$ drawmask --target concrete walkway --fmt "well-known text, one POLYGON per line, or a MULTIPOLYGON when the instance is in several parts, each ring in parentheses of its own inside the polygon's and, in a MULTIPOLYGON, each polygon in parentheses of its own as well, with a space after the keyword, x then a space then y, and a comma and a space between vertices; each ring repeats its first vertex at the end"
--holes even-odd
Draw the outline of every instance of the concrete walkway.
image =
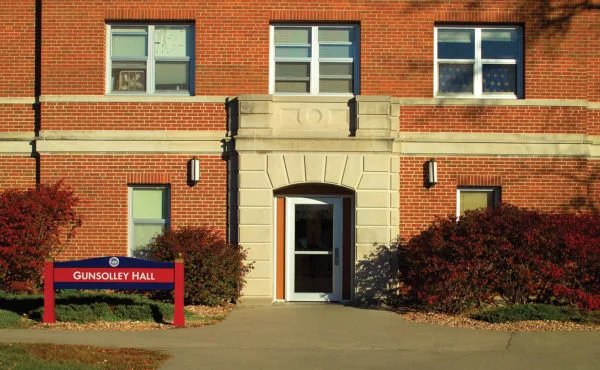
POLYGON ((511 333, 445 327, 407 322, 394 313, 324 304, 284 304, 280 305, 237 308, 223 323, 209 327, 142 332, 71 332, 13 329, 0 331, 0 342, 47 342, 115 347, 132 347, 165 350, 175 356, 165 364, 164 369, 411 369, 591 369, 600 369, 600 332, 581 332, 511 333))

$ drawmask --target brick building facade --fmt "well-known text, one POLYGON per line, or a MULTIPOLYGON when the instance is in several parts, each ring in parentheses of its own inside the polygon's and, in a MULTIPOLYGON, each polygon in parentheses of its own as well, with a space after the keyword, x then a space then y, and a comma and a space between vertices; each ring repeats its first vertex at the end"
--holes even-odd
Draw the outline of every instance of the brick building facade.
POLYGON ((270 300, 347 300, 360 290, 355 266, 378 246, 416 233, 438 216, 461 213, 466 208, 503 202, 546 210, 598 211, 600 202, 600 4, 563 1, 373 1, 247 1, 205 2, 189 0, 27 0, 0 3, 0 188, 24 188, 64 180, 82 201, 79 208, 84 224, 62 259, 132 254, 158 228, 208 224, 247 248, 255 267, 248 279, 245 297, 270 300), (190 182, 190 159, 200 160, 200 181, 190 182), (437 163, 437 183, 429 183, 428 169, 431 158, 437 163))

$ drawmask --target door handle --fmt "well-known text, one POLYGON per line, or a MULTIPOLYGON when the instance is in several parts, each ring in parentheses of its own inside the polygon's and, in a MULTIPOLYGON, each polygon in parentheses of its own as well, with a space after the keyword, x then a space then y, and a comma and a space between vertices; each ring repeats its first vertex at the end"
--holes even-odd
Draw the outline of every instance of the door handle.
POLYGON ((339 265, 339 248, 335 248, 334 251, 334 263, 336 266, 339 265))

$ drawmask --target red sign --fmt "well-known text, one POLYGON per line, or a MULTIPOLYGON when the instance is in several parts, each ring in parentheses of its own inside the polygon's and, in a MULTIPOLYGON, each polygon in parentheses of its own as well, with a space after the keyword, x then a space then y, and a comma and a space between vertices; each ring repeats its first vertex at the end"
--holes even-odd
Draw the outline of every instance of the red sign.
POLYGON ((114 282, 151 283, 170 283, 174 282, 174 273, 173 269, 155 268, 138 269, 130 268, 122 268, 118 269, 110 268, 62 268, 54 270, 54 282, 114 282))
POLYGON ((174 290, 174 314, 173 318, 174 326, 185 326, 184 307, 184 272, 183 259, 179 258, 172 262, 166 262, 152 261, 127 257, 121 257, 111 256, 75 261, 59 262, 55 263, 53 259, 46 259, 44 270, 44 306, 43 323, 52 323, 56 322, 55 305, 55 289, 107 289, 140 290, 174 290))

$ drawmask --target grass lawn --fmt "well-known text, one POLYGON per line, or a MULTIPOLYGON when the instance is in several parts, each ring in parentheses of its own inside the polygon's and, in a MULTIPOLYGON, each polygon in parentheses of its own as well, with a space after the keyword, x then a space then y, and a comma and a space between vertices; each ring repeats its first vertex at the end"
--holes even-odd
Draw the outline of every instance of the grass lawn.
POLYGON ((137 349, 110 349, 88 346, 23 343, 10 343, 8 344, 0 344, 0 369, 101 369, 157 369, 171 356, 162 352, 137 349))
MULTIPOLYGON (((68 329, 75 327, 92 330, 99 325, 102 330, 122 329, 127 330, 167 329, 172 327, 173 305, 133 294, 65 291, 57 294, 55 308, 57 319, 57 324, 40 324, 43 313, 43 297, 39 295, 17 295, 0 292, 0 329, 40 327, 68 329)), ((113 349, 89 346, 44 344, 40 343, 0 343, 0 369, 151 369, 157 369, 171 356, 162 352, 127 348, 113 349)), ((232 307, 214 307, 192 306, 185 309, 186 326, 201 326, 219 322, 227 316, 232 307)))

